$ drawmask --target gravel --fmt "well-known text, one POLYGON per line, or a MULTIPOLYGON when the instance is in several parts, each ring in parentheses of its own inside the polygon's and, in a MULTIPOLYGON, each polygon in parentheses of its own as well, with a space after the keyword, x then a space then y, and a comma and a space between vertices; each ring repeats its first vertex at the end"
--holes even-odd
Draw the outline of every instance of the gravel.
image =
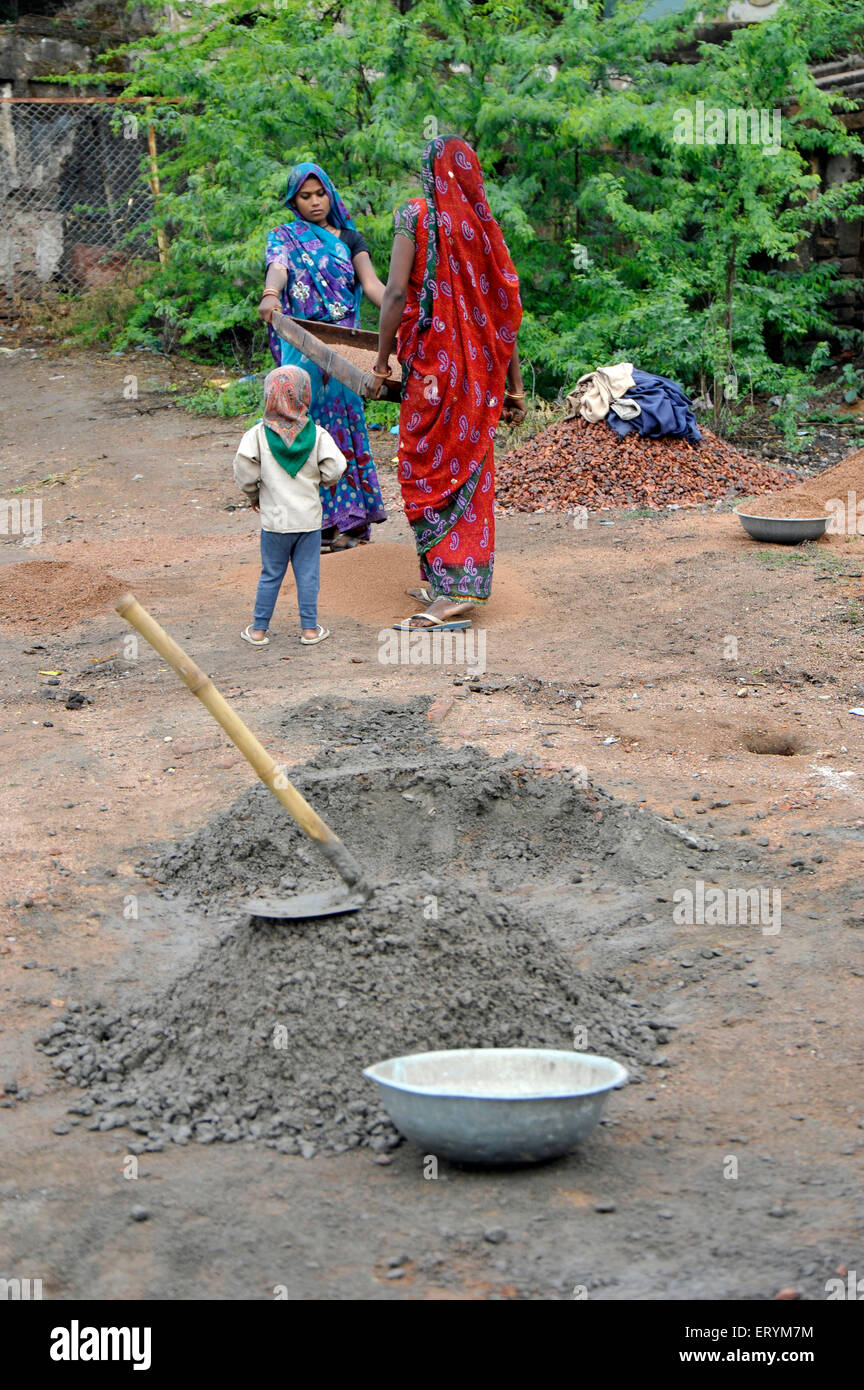
POLYGON ((496 466, 496 505, 504 512, 565 511, 577 505, 590 509, 636 506, 660 507, 692 505, 733 496, 766 493, 799 482, 797 475, 770 467, 743 454, 703 426, 700 446, 674 438, 650 439, 631 433, 621 441, 605 422, 591 424, 579 417, 552 425, 508 455, 496 466))
POLYGON ((575 1027, 587 1027, 593 1049, 632 1065, 650 1061, 655 1038, 620 1001, 621 983, 612 977, 582 975, 535 925, 529 932, 517 913, 469 887, 422 880, 384 886, 361 915, 306 924, 241 923, 201 954, 194 967, 169 987, 142 998, 130 1012, 95 1006, 65 1017, 62 1034, 52 1029, 44 1044, 67 1080, 85 1087, 96 1105, 89 1128, 105 1130, 127 1126, 139 1137, 127 1146, 134 1154, 164 1143, 258 1142, 282 1152, 310 1157, 364 1146, 385 1155, 401 1142, 361 1070, 370 1063, 407 1052, 463 1047, 524 1046, 571 1047, 575 1027), (423 911, 430 893, 436 898, 437 918, 429 921, 423 911))

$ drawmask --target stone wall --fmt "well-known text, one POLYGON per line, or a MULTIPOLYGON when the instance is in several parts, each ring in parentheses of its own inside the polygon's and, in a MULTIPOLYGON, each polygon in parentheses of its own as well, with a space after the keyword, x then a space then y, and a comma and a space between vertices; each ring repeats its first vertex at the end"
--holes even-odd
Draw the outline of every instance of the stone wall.
MULTIPOLYGON (((835 264, 843 277, 864 279, 864 219, 859 218, 853 221, 844 221, 824 225, 812 240, 812 253, 814 260, 828 260, 835 264)), ((864 328, 864 290, 848 287, 840 290, 833 300, 833 313, 840 324, 850 327, 864 328)), ((825 159, 822 174, 824 186, 831 187, 864 177, 864 159, 848 156, 836 156, 825 159)))
MULTIPOLYGON (((15 99, 0 102, 0 312, 11 313, 15 295, 37 299, 47 284, 67 289, 105 282, 131 252, 124 234, 146 214, 150 196, 138 172, 147 133, 112 130, 109 106, 97 108, 73 100, 96 94, 92 88, 71 89, 46 82, 47 77, 91 72, 99 51, 134 35, 136 25, 120 4, 101 6, 97 25, 82 17, 28 16, 0 30, 0 97, 15 99)), ((137 33, 143 31, 143 14, 137 20, 137 33)))
MULTIPOLYGON (((16 292, 26 293, 28 285, 35 290, 52 280, 62 261, 64 242, 62 215, 57 207, 59 178, 65 161, 71 151, 74 139, 67 115, 58 119, 45 121, 43 140, 25 138, 18 107, 5 103, 0 106, 0 227, 0 293, 8 306, 16 292)), ((9 83, 0 89, 0 95, 7 94, 9 83)))
MULTIPOLYGON (((819 262, 835 265, 842 278, 829 302, 832 316, 842 328, 864 329, 864 288, 855 288, 849 281, 864 280, 864 218, 823 223, 799 249, 798 262, 802 269, 819 262)), ((823 190, 864 177, 864 158, 852 156, 823 156, 812 159, 811 170, 819 175, 823 190)))

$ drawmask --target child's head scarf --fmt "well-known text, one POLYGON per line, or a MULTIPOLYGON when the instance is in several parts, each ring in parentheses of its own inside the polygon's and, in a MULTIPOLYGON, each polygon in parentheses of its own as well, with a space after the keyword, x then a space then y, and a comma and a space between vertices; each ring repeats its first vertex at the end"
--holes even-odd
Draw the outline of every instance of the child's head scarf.
POLYGON ((311 381, 308 373, 299 367, 287 365, 276 368, 267 375, 264 384, 264 399, 265 405, 263 419, 266 426, 277 433, 286 445, 291 445, 307 422, 311 398, 311 381))
POLYGON ((272 454, 278 464, 293 477, 300 471, 314 447, 316 436, 315 423, 308 414, 311 401, 311 381, 308 373, 299 367, 288 365, 277 368, 269 373, 264 382, 265 407, 263 417, 266 438, 272 454))

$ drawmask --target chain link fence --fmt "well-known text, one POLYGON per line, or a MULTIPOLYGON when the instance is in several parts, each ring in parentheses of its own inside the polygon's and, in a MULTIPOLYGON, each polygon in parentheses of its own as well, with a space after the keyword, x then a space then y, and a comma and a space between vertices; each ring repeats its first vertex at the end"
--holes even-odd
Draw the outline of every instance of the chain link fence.
POLYGON ((47 288, 71 293, 109 284, 135 261, 157 258, 160 248, 145 226, 158 190, 155 135, 143 109, 106 99, 0 97, 0 307, 10 312, 17 301, 32 302, 43 298, 47 288))

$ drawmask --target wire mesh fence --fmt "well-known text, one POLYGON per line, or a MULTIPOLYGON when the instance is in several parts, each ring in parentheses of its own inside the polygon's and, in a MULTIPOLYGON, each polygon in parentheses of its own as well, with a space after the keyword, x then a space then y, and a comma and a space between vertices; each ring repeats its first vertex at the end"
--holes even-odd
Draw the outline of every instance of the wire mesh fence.
POLYGON ((157 258, 160 247, 146 226, 158 188, 155 136, 144 109, 96 98, 0 98, 0 303, 9 310, 18 301, 30 302, 42 298, 47 288, 69 293, 107 285, 137 261, 157 258))

